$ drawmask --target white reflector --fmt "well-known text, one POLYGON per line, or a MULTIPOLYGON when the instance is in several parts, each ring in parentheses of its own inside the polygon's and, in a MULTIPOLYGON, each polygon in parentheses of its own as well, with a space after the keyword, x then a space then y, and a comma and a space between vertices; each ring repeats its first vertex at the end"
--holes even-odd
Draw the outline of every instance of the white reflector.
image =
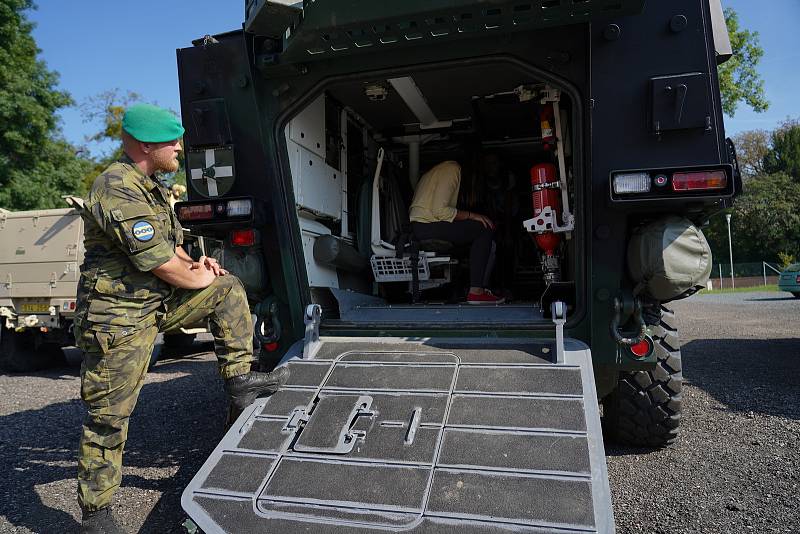
POLYGON ((249 216, 252 211, 252 205, 251 200, 247 199, 242 199, 240 200, 234 200, 228 201, 227 206, 227 216, 230 217, 249 216))
POLYGON ((613 180, 614 192, 617 194, 621 194, 644 193, 649 192, 651 188, 651 179, 649 174, 644 172, 640 172, 638 173, 631 173, 614 175, 613 180))

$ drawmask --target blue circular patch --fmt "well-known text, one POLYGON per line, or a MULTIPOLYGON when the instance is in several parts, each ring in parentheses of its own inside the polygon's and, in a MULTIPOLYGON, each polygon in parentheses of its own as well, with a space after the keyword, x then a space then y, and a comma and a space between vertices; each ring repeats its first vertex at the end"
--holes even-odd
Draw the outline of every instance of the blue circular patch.
POLYGON ((155 233, 155 229, 149 222, 145 221, 138 221, 133 225, 132 229, 134 238, 142 242, 147 242, 154 238, 155 233))

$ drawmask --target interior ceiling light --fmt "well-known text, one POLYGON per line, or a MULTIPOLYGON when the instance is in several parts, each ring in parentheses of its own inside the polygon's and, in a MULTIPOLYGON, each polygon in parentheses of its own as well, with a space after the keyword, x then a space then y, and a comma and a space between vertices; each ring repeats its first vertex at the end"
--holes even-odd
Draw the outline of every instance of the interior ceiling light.
POLYGON ((388 89, 384 84, 368 84, 365 88, 365 93, 369 100, 376 102, 381 102, 387 99, 388 93, 388 89))
POLYGON ((420 90, 411 77, 401 77, 387 80, 406 104, 419 121, 421 126, 433 125, 439 123, 439 121, 420 90))

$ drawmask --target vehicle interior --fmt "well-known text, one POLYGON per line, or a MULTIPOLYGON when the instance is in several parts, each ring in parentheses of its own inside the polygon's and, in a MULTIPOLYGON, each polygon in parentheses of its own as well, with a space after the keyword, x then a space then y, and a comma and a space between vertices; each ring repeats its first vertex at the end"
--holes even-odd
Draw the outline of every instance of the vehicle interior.
POLYGON ((306 270, 313 301, 322 306, 324 319, 348 322, 437 322, 527 324, 545 319, 539 304, 549 285, 569 286, 574 295, 575 267, 575 235, 566 218, 575 205, 573 130, 573 105, 567 93, 511 63, 496 61, 485 64, 421 70, 392 77, 367 78, 335 83, 316 95, 285 125, 285 137, 306 270), (450 160, 458 162, 462 169, 457 208, 488 216, 496 226, 487 288, 507 299, 503 305, 466 306, 465 298, 469 285, 469 246, 457 246, 442 240, 420 241, 409 229, 408 213, 417 183, 435 165, 450 160), (534 206, 530 171, 537 164, 551 164, 557 175, 538 190, 549 188, 557 200, 552 219, 542 220, 542 205, 534 206), (559 233, 549 264, 535 237, 549 229, 559 233), (416 276, 412 270, 413 260, 419 262, 416 276))

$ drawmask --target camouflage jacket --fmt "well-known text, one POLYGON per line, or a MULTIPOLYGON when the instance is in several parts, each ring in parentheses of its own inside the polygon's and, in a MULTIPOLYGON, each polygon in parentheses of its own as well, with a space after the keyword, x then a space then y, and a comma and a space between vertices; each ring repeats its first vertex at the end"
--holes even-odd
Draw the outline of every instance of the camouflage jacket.
POLYGON ((85 253, 78 290, 75 322, 79 327, 106 331, 129 330, 135 327, 145 327, 155 323, 159 311, 166 311, 164 300, 172 293, 172 288, 149 271, 172 258, 178 245, 183 243, 183 231, 169 204, 169 192, 156 178, 144 175, 126 155, 112 164, 95 180, 86 200, 82 214, 85 228, 84 244, 85 253))

